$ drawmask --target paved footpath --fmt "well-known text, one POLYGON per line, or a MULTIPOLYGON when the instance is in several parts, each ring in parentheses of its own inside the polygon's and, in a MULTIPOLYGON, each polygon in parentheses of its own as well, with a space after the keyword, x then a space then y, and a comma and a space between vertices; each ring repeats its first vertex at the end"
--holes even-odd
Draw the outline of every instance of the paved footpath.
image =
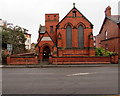
POLYGON ((110 67, 118 66, 118 64, 81 64, 73 65, 75 64, 69 65, 70 64, 66 65, 48 65, 40 64, 42 65, 38 64, 40 65, 0 65, 1 68, 47 68, 51 67, 49 68, 59 67, 57 68, 64 67, 103 67, 107 66, 105 67, 110 66, 108 67, 112 66, 110 67))

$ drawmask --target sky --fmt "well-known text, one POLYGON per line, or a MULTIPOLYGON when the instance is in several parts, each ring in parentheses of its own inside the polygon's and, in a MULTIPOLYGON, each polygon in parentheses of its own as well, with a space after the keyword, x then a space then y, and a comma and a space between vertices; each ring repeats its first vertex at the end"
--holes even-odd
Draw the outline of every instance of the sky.
POLYGON ((94 25, 93 32, 94 36, 98 34, 100 30, 102 24, 105 17, 104 11, 107 6, 111 6, 111 14, 113 15, 117 15, 118 13, 118 4, 119 0, 0 0, 0 19, 8 21, 6 22, 9 23, 13 23, 15 27, 16 24, 17 25, 21 27, 25 28, 29 30, 28 33, 31 34, 32 34, 31 41, 31 43, 35 43, 37 42, 39 25, 41 25, 39 24, 45 25, 45 13, 59 13, 60 19, 61 20, 73 7, 73 3, 75 3, 76 8, 94 25))

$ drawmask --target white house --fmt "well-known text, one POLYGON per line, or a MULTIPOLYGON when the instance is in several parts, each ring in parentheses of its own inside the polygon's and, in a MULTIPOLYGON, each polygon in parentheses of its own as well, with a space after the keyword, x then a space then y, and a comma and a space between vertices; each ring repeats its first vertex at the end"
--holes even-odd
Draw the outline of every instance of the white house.
POLYGON ((25 43, 25 48, 27 49, 31 49, 31 34, 25 33, 24 32, 26 40, 25 43))

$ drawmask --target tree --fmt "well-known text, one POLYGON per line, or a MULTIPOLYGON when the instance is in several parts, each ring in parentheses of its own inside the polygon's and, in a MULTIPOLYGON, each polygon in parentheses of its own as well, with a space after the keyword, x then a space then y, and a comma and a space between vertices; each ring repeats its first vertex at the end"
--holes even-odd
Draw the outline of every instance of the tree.
POLYGON ((2 30, 2 48, 5 49, 7 48, 7 44, 12 44, 13 50, 12 49, 12 54, 24 53, 25 51, 25 43, 26 39, 24 34, 26 31, 26 30, 18 26, 13 27, 11 26, 7 27, 3 27, 2 30))

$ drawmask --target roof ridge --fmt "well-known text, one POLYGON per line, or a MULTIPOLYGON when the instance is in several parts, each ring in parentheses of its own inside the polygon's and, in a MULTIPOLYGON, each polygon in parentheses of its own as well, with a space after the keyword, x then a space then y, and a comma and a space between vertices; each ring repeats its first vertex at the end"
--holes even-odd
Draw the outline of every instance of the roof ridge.
POLYGON ((116 23, 120 23, 120 15, 113 15, 109 16, 106 16, 108 19, 116 23))

